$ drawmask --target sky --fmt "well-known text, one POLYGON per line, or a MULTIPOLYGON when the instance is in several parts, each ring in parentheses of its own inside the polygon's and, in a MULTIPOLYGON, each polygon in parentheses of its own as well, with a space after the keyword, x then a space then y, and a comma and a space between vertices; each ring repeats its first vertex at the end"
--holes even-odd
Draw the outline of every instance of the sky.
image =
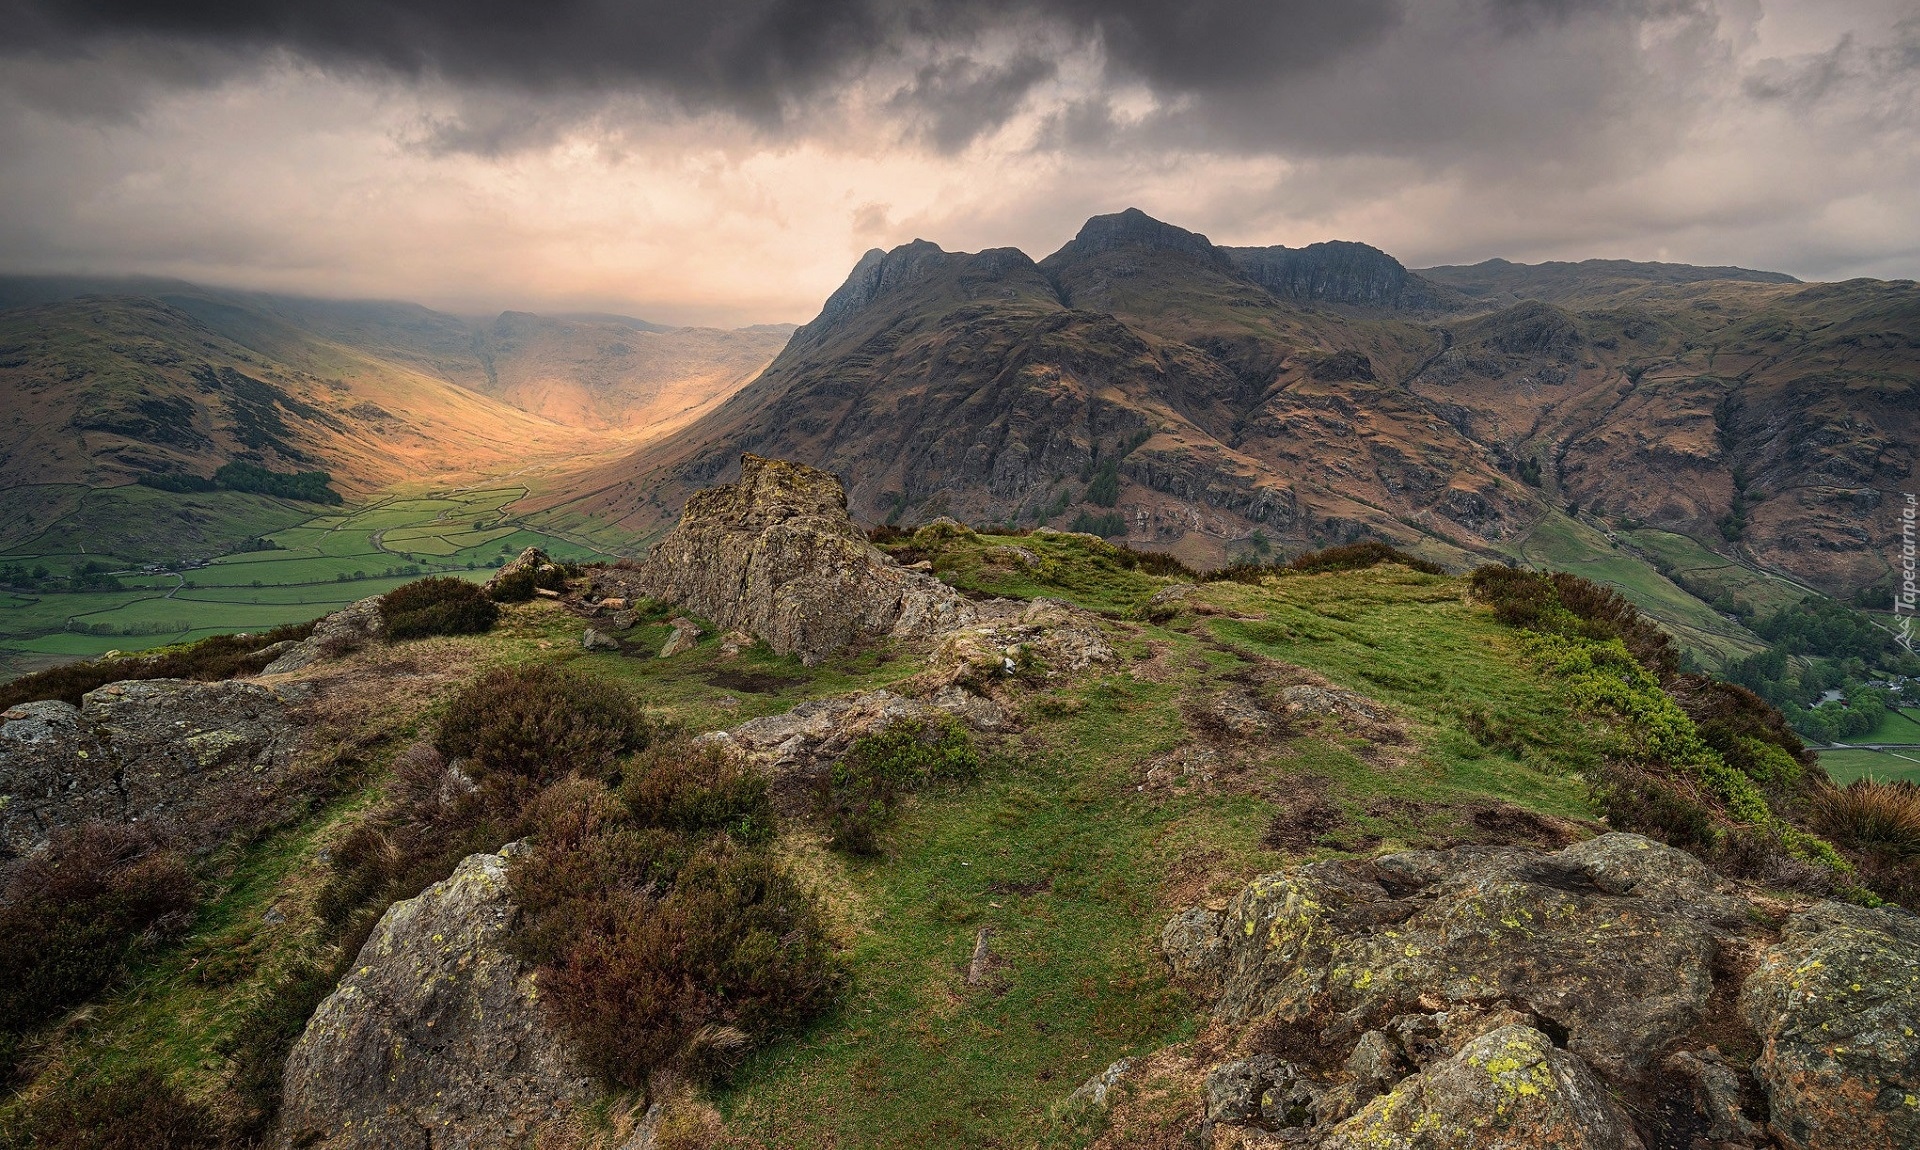
POLYGON ((456 312, 607 310, 675 323, 805 322, 865 250, 925 238, 957 251, 1012 244, 1039 258, 1069 240, 1087 216, 1134 206, 1228 244, 1374 243, 1414 267, 1488 259, 1628 258, 1761 267, 1815 279, 1920 277, 1920 6, 1910 0, 812 0, 337 0, 0 0, 0 271, 155 275, 311 295, 409 299, 456 312))

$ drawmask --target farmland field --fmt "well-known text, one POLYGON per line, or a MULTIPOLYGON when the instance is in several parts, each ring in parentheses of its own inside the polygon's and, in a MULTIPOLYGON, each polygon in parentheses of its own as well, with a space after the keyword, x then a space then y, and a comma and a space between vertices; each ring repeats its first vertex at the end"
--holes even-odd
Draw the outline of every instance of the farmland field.
POLYGON ((0 679, 70 659, 96 656, 109 650, 130 651, 311 619, 431 572, 478 579, 527 546, 540 546, 561 559, 605 558, 602 552, 522 526, 506 509, 527 493, 525 487, 504 485, 467 489, 396 493, 358 508, 331 508, 229 492, 183 495, 136 487, 95 490, 61 501, 66 513, 0 555, 0 565, 66 574, 89 562, 113 566, 122 590, 77 592, 0 592, 0 679), (167 536, 164 524, 192 522, 199 530, 167 536), (234 551, 244 540, 259 550, 234 551))
POLYGON ((1820 761, 1834 781, 1843 785, 1856 779, 1868 777, 1884 781, 1908 781, 1920 783, 1920 751, 1881 752, 1867 750, 1848 749, 1839 751, 1825 750, 1820 752, 1820 761))

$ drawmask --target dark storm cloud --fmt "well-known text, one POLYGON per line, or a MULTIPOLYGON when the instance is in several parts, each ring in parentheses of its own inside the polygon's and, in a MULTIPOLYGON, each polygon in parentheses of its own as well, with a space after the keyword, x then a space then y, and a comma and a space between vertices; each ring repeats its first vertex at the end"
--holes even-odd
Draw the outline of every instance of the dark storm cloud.
POLYGON ((932 140, 943 147, 972 134, 979 118, 1008 115, 1023 89, 1041 75, 1030 60, 1021 67, 977 65, 965 53, 979 36, 1010 27, 1049 31, 1073 42, 1100 41, 1113 71, 1170 93, 1226 89, 1282 71, 1320 67, 1390 30, 1401 18, 1402 0, 1218 0, 1101 2, 1097 0, 710 0, 704 3, 596 0, 362 0, 317 5, 309 0, 195 0, 165 4, 130 0, 0 0, 13 54, 75 55, 127 40, 286 52, 318 64, 544 92, 629 88, 666 96, 687 108, 727 110, 764 123, 780 119, 788 107, 885 60, 940 60, 905 99, 951 94, 976 106, 972 115, 930 126, 932 140))

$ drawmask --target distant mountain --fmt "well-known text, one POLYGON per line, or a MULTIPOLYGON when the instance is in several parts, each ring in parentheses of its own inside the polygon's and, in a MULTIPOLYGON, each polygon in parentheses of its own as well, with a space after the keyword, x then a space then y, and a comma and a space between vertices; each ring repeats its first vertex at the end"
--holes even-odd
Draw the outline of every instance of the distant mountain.
POLYGON ((1725 281, 1767 284, 1797 284, 1802 282, 1787 274, 1734 267, 1714 267, 1601 259, 1576 262, 1552 262, 1530 265, 1494 258, 1475 265, 1423 268, 1417 275, 1456 292, 1467 301, 1507 303, 1528 299, 1559 303, 1594 303, 1619 294, 1635 292, 1653 286, 1725 281))
POLYGON ((738 387, 770 361, 786 338, 779 328, 739 332, 663 327, 624 317, 566 319, 507 313, 484 325, 401 302, 321 300, 205 288, 175 280, 0 276, 0 391, 10 399, 0 424, 10 446, 0 461, 0 488, 56 483, 110 486, 160 472, 202 476, 235 459, 278 470, 328 470, 348 493, 363 493, 421 474, 513 470, 533 458, 564 459, 667 433, 738 387))
POLYGON ((548 501, 554 523, 650 534, 672 520, 689 491, 731 476, 742 451, 802 460, 843 475, 858 517, 913 522, 944 512, 966 520, 1081 525, 1202 563, 1376 536, 1461 564, 1510 555, 1549 514, 1573 508, 1595 525, 1647 523, 1687 535, 1728 557, 1842 593, 1885 578, 1895 519, 1878 507, 1910 479, 1920 431, 1920 289, 1911 284, 1804 285, 1776 273, 1613 262, 1409 271, 1378 249, 1347 242, 1288 248, 1222 248, 1191 232, 1132 211, 1091 219, 1071 243, 1037 263, 1015 248, 953 254, 923 240, 866 256, 762 376, 678 434, 584 475, 580 491, 548 501))

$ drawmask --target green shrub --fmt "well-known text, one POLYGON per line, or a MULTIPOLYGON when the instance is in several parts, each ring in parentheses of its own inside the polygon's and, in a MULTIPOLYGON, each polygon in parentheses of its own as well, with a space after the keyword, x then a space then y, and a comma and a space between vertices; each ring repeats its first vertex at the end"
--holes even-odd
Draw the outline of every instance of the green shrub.
POLYGON ((773 837, 774 817, 765 777, 715 747, 694 745, 682 736, 657 742, 639 755, 625 769, 619 797, 642 825, 693 835, 724 831, 742 843, 757 844, 773 837))
POLYGON ((157 848, 144 831, 124 826, 90 823, 56 832, 48 848, 20 865, 0 908, 0 1022, 0 1038, 10 1051, 21 1034, 94 996, 118 975, 130 954, 140 947, 175 937, 187 926, 197 902, 197 886, 179 856, 157 848))
POLYGON ((49 1150, 212 1150, 225 1142, 218 1123, 206 1108, 193 1102, 153 1069, 140 1069, 129 1075, 103 1083, 91 1082, 70 1083, 31 1102, 19 1118, 17 1127, 0 1133, 0 1146, 49 1150))
POLYGON ((300 641, 311 635, 315 622, 281 626, 263 633, 213 636, 179 648, 165 648, 143 655, 75 663, 24 676, 0 686, 0 711, 28 700, 62 700, 78 706, 85 693, 112 682, 160 678, 179 678, 210 681, 256 674, 275 658, 261 653, 268 647, 286 640, 300 641))
POLYGON ((878 834, 889 823, 903 795, 928 780, 956 780, 970 777, 978 770, 979 756, 965 730, 950 717, 934 722, 905 720, 859 737, 823 780, 820 806, 834 848, 857 854, 873 854, 879 850, 878 834))
POLYGON ((558 778, 571 770, 590 777, 609 774, 617 757, 645 746, 651 732, 637 702, 620 686, 556 667, 538 664, 489 672, 456 695, 436 737, 436 748, 450 759, 464 759, 482 787, 506 785, 506 780, 516 778, 540 785, 558 778))
POLYGON ((431 636, 482 633, 491 628, 498 617, 498 608, 477 585, 455 577, 431 576, 398 587, 381 598, 380 609, 387 639, 394 641, 431 636))
POLYGON ((1301 554, 1285 565, 1287 570, 1299 573, 1315 573, 1364 570, 1382 563, 1395 563, 1425 574, 1444 574, 1444 568, 1408 554, 1379 541, 1364 541, 1301 554))

